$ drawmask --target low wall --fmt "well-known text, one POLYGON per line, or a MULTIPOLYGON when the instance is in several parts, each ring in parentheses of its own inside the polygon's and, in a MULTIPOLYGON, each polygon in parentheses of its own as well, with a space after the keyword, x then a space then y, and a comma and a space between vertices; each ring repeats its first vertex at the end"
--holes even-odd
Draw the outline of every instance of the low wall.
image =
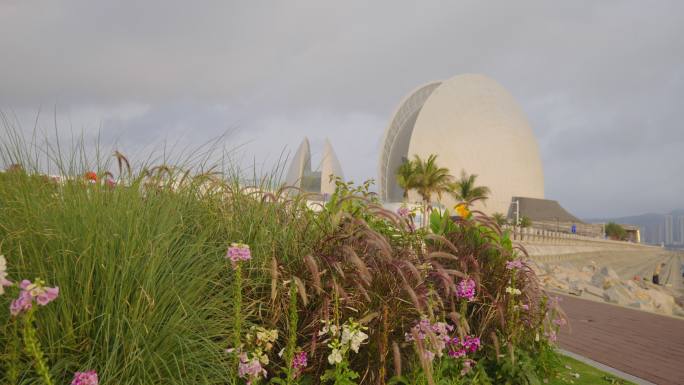
POLYGON ((655 246, 623 241, 619 241, 582 236, 575 234, 563 233, 540 229, 530 228, 524 228, 514 232, 510 229, 515 243, 524 247, 530 257, 541 262, 559 261, 584 256, 588 254, 597 256, 606 255, 613 255, 617 253, 628 253, 632 254, 662 252, 662 248, 655 246))

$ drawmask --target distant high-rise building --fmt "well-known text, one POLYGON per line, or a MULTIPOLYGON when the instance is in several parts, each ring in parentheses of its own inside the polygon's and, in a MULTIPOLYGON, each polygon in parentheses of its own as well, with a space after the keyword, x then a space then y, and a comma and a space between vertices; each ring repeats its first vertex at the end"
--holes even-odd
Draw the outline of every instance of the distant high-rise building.
POLYGON ((664 222, 663 222, 657 224, 657 230, 656 243, 659 244, 663 242, 664 242, 665 237, 664 236, 664 227, 665 229, 664 222))
POLYGON ((673 216, 669 214, 665 216, 664 231, 664 243, 667 245, 671 245, 674 243, 673 240, 674 231, 673 220, 673 216))
POLYGON ((678 242, 679 245, 684 245, 684 216, 678 216, 678 233, 679 237, 678 242))

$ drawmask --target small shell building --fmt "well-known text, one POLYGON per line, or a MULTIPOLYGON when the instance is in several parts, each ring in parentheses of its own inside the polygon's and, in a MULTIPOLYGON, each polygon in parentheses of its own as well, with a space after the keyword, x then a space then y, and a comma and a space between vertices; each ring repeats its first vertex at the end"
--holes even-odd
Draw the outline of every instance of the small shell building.
POLYGON ((331 180, 330 176, 344 178, 340 163, 334 151, 330 142, 326 139, 324 145, 320 164, 318 168, 312 170, 311 163, 311 152, 308 138, 304 138, 291 161, 286 177, 285 182, 286 186, 293 186, 301 189, 307 192, 319 193, 325 195, 329 195, 335 192, 335 182, 331 180))
MULTIPOLYGON (((544 178, 538 145, 526 117, 511 95, 497 82, 485 76, 476 74, 463 74, 444 81, 439 81, 426 84, 413 91, 399 105, 384 133, 379 162, 379 188, 381 198, 386 202, 401 202, 403 193, 396 180, 396 172, 401 164, 415 155, 425 158, 436 153, 438 166, 449 168, 451 174, 458 177, 463 169, 469 174, 478 174, 477 184, 487 186, 491 189, 491 194, 485 205, 480 204, 476 207, 489 214, 496 212, 507 214, 513 196, 544 199, 544 178)), ((450 196, 443 196, 440 202, 450 209, 456 203, 450 196)), ((420 200, 418 196, 413 195, 409 198, 414 201, 420 200)))

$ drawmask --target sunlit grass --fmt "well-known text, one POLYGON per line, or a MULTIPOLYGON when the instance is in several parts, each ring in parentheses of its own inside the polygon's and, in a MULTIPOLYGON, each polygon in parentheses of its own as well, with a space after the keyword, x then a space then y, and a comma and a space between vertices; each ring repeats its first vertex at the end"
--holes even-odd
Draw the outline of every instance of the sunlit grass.
POLYGON ((556 376, 548 382, 551 385, 599 385, 603 384, 630 385, 634 385, 633 383, 602 371, 594 367, 581 362, 567 356, 561 356, 561 362, 562 364, 556 376))

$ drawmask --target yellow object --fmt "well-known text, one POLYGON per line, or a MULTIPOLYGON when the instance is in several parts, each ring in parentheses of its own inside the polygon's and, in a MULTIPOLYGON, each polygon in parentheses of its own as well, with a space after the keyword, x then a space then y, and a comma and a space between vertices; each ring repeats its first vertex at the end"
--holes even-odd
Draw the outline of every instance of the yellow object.
POLYGON ((470 214, 470 212, 469 210, 465 204, 462 203, 455 206, 455 209, 459 216, 463 218, 467 218, 470 214))

